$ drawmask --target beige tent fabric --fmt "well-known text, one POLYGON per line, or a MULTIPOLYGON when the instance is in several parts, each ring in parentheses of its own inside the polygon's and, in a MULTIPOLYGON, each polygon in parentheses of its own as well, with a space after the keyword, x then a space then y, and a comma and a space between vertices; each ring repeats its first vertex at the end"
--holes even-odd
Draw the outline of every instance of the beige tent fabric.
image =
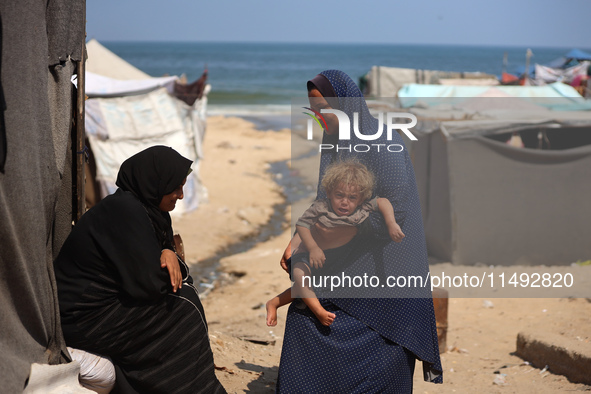
POLYGON ((152 77, 128 63, 100 44, 96 39, 92 39, 86 43, 86 46, 88 57, 86 64, 86 71, 115 79, 124 80, 129 80, 148 79, 152 77))

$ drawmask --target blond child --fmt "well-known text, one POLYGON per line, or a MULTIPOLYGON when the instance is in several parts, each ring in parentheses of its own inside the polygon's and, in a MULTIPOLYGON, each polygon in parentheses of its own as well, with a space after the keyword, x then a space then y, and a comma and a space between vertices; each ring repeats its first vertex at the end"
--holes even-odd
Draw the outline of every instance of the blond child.
MULTIPOLYGON (((374 186, 374 175, 359 161, 349 160, 334 163, 328 167, 320 186, 326 191, 326 199, 317 200, 305 211, 296 224, 296 233, 288 246, 292 256, 292 278, 295 286, 303 301, 324 326, 328 326, 333 323, 335 315, 323 308, 313 291, 308 287, 303 285, 303 277, 311 275, 311 268, 318 269, 324 266, 326 259, 325 252, 345 245, 353 239, 357 232, 356 228, 368 217, 371 211, 378 211, 383 215, 391 238, 396 242, 401 242, 405 236, 396 222, 392 205, 386 198, 376 197, 370 200, 374 186), (349 226, 353 229, 341 236, 328 238, 316 230, 316 225, 331 227, 349 226)), ((293 301, 291 287, 267 302, 267 326, 277 325, 277 309, 293 301)))

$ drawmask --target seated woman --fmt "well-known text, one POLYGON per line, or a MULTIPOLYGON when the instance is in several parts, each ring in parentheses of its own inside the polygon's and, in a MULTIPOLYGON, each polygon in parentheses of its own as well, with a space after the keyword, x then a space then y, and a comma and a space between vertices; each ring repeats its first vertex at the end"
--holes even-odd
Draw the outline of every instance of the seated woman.
POLYGON ((221 393, 225 391, 215 376, 213 359, 204 312, 186 265, 176 255, 173 244, 173 234, 169 212, 175 208, 176 201, 183 198, 183 186, 190 171, 191 162, 169 147, 153 146, 127 159, 121 166, 116 184, 120 188, 82 216, 65 242, 55 263, 62 328, 68 346, 110 357, 116 369, 116 393, 221 393))

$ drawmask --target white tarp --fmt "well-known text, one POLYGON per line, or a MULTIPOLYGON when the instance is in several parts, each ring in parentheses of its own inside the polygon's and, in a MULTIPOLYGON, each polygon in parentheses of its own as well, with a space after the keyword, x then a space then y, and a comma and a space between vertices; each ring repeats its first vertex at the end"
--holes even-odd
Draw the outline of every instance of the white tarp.
POLYGON ((169 93, 173 93, 174 83, 179 78, 175 76, 150 78, 151 79, 125 80, 119 80, 96 74, 86 71, 85 92, 88 97, 105 96, 116 96, 137 94, 147 92, 161 87, 165 87, 169 93))
POLYGON ((199 180, 199 168, 202 152, 203 128, 199 127, 193 119, 193 109, 180 100, 168 94, 164 87, 146 94, 109 98, 98 98, 86 100, 86 131, 95 157, 97 169, 97 180, 101 182, 103 197, 114 192, 116 188, 115 181, 121 163, 130 156, 153 145, 162 145, 171 146, 182 155, 194 161, 192 167, 193 171, 188 177, 184 188, 186 197, 178 202, 173 214, 182 214, 194 210, 207 195, 199 180))
MULTIPOLYGON (((206 126, 206 109, 209 86, 205 89, 203 97, 190 106, 170 94, 176 77, 168 77, 143 79, 139 73, 131 73, 137 79, 123 80, 87 72, 85 93, 90 97, 86 102, 85 128, 96 163, 96 178, 101 186, 101 198, 116 191, 115 182, 121 163, 131 156, 153 145, 165 145, 171 147, 187 158, 193 161, 192 172, 188 177, 184 188, 185 196, 171 213, 178 216, 196 209, 201 202, 207 200, 207 191, 201 184, 199 177, 200 161, 203 157, 202 144, 206 126)), ((100 48, 99 54, 120 59, 115 64, 127 63, 97 43, 87 47, 89 60, 97 55, 90 49, 100 48)))
POLYGON ((578 75, 587 75, 587 70, 591 64, 588 60, 577 65, 565 69, 549 67, 537 64, 535 66, 535 78, 534 80, 536 84, 548 84, 558 82, 571 83, 578 75))

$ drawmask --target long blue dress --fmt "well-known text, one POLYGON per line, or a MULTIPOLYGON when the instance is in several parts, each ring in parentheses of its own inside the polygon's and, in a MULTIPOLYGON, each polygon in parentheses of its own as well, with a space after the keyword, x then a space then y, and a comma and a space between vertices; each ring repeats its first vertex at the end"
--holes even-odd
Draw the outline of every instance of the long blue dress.
MULTIPOLYGON (((316 292, 324 307, 337 315, 330 327, 322 326, 301 301, 294 301, 289 307, 277 385, 277 393, 317 393, 322 392, 359 393, 363 392, 398 393, 412 393, 412 379, 416 359, 423 361, 423 373, 426 381, 442 383, 442 375, 431 291, 429 286, 407 290, 397 289, 394 297, 374 296, 370 293, 371 298, 361 295, 348 298, 331 297, 330 293, 316 292)), ((358 153, 345 149, 348 145, 365 144, 405 144, 397 132, 393 132, 392 140, 388 142, 386 131, 377 141, 365 141, 357 137, 353 131, 353 112, 359 113, 359 129, 362 134, 375 134, 378 129, 378 120, 371 116, 361 92, 348 75, 335 69, 320 73, 328 79, 338 97, 340 110, 346 113, 351 120, 351 140, 339 140, 337 135, 324 134, 323 143, 338 146, 343 149, 322 150, 320 169, 321 180, 329 163, 353 157, 367 166, 376 176, 376 196, 388 198, 394 207, 396 220, 406 236, 401 244, 391 241, 380 212, 373 212, 366 221, 373 238, 360 243, 357 252, 351 254, 351 261, 343 262, 349 274, 388 276, 410 275, 428 277, 428 261, 420 207, 414 173, 407 150, 396 153, 383 149, 366 153, 358 153)), ((326 197, 320 190, 317 198, 326 197)))

